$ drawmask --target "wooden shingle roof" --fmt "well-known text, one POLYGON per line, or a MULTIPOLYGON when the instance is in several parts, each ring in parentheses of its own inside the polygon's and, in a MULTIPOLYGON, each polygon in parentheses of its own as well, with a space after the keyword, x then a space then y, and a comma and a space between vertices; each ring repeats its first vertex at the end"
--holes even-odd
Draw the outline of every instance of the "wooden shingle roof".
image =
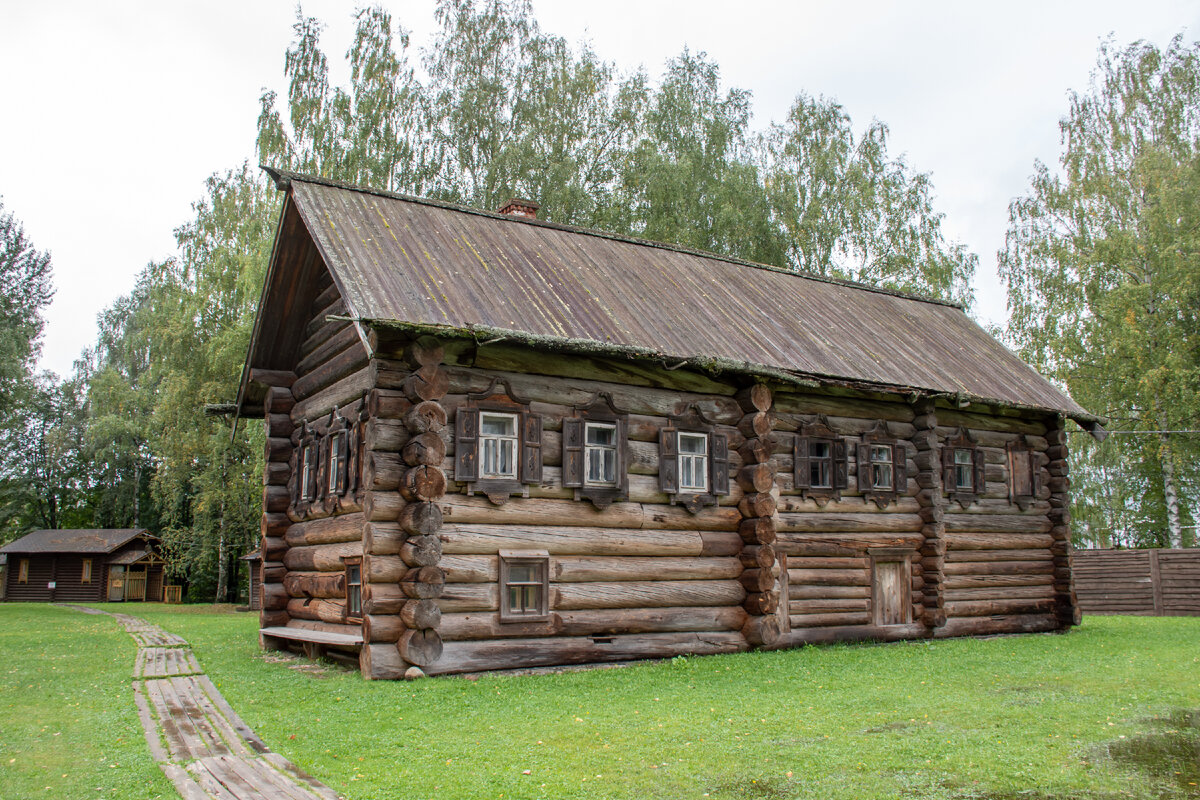
POLYGON ((145 529, 46 529, 34 531, 0 548, 0 553, 10 554, 29 553, 90 553, 103 554, 112 552, 128 542, 140 536, 155 538, 145 529))
MULTIPOLYGON (((368 325, 397 325, 442 335, 510 336, 563 349, 619 354, 721 369, 956 395, 972 400, 1058 412, 1079 420, 1096 419, 981 329, 960 306, 868 286, 816 277, 675 247, 514 216, 502 215, 271 170, 279 185, 289 188, 283 217, 299 218, 342 294, 350 316, 368 325)), ((271 366, 263 319, 258 320, 248 366, 271 366)), ((270 292, 277 264, 273 261, 266 292, 270 292)))

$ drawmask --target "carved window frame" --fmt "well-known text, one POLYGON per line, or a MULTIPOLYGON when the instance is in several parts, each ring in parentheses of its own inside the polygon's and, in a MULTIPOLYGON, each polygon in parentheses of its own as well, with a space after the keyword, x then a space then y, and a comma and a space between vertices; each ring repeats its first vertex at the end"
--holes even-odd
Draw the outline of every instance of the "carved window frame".
POLYGON ((718 504, 720 496, 729 495, 729 451, 727 435, 716 431, 716 425, 705 418, 700 410, 694 405, 689 405, 682 414, 669 416, 668 425, 660 430, 659 441, 659 468, 660 490, 669 496, 669 503, 681 505, 695 515, 705 506, 718 504), (706 435, 708 443, 708 487, 706 492, 680 490, 680 462, 678 448, 680 432, 706 435))
POLYGON ((515 397, 507 381, 495 377, 484 392, 469 394, 465 405, 457 410, 455 417, 455 480, 466 485, 466 494, 473 495, 477 492, 485 494, 494 505, 503 505, 513 493, 528 497, 528 484, 541 483, 543 470, 542 437, 542 417, 529 411, 529 403, 515 397), (516 414, 518 439, 516 478, 489 478, 480 476, 480 412, 516 414))
POLYGON ((874 428, 863 434, 857 449, 857 485, 865 503, 872 500, 881 510, 907 494, 907 448, 904 442, 890 434, 886 422, 878 421, 874 428), (891 487, 875 487, 874 476, 876 463, 887 463, 874 461, 874 448, 889 448, 891 458, 891 487))
POLYGON ((800 433, 794 437, 793 450, 793 486, 803 498, 816 500, 821 506, 831 500, 841 500, 842 492, 848 488, 848 460, 846 440, 832 429, 825 415, 817 415, 815 420, 802 425, 800 433), (813 443, 825 443, 829 445, 830 483, 828 487, 811 485, 812 447, 813 443))
POLYGON ((1028 446, 1023 436, 1009 442, 1006 447, 1008 474, 1009 496, 1010 502, 1016 505, 1023 511, 1027 511, 1036 500, 1041 488, 1039 453, 1028 446), (1028 477, 1028 486, 1019 486, 1017 478, 1023 473, 1028 477), (1025 492, 1019 491, 1023 488, 1029 490, 1025 492))
POLYGON ((549 597, 549 551, 531 550, 500 550, 498 554, 499 621, 503 623, 544 622, 550 620, 549 597), (536 607, 532 610, 515 610, 511 601, 509 589, 515 585, 536 588, 536 607), (535 578, 529 581, 516 582, 511 579, 511 570, 512 566, 529 566, 534 568, 535 578))
POLYGON ((617 409, 609 392, 599 392, 587 403, 574 406, 572 416, 563 419, 562 442, 563 446, 562 467, 563 487, 574 489, 574 500, 587 499, 599 510, 605 510, 611 503, 628 500, 628 466, 629 462, 628 419, 626 414, 617 409), (612 425, 615 431, 615 483, 611 485, 588 483, 587 478, 587 428, 594 424, 612 425))
POLYGON ((965 508, 981 498, 986 488, 986 460, 984 452, 967 429, 959 427, 955 435, 947 437, 942 444, 943 490, 948 497, 965 508), (957 480, 958 466, 964 466, 956 462, 956 453, 969 450, 972 481, 969 489, 959 486, 957 480))

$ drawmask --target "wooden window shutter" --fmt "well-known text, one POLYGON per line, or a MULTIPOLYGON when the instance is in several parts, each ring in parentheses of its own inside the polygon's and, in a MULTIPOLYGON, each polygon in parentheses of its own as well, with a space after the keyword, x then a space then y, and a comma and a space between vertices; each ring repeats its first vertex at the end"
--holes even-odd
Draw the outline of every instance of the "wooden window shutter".
POLYGON ((845 440, 839 438, 834 441, 832 446, 833 464, 833 490, 844 490, 848 488, 848 464, 847 449, 845 440))
POLYGON ((347 431, 347 476, 346 491, 350 494, 357 494, 359 486, 361 467, 361 439, 364 422, 358 421, 347 431))
POLYGON ((520 416, 522 432, 522 440, 521 469, 520 478, 522 483, 540 483, 542 479, 543 465, 542 442, 542 419, 540 415, 524 412, 520 416))
POLYGON ((616 457, 617 483, 620 490, 620 499, 628 499, 628 464, 629 458, 628 435, 628 423, 626 418, 622 417, 617 420, 617 452, 616 457))
POLYGON ((863 443, 857 444, 857 483, 859 492, 866 492, 873 490, 873 483, 871 475, 870 445, 863 443))
POLYGON ((711 458, 710 462, 711 476, 711 494, 718 495, 729 495, 729 463, 728 440, 727 435, 713 432, 710 436, 711 446, 711 458))
POLYGON ((794 442, 794 489, 805 489, 810 488, 810 478, 811 474, 809 458, 810 451, 809 438, 805 436, 796 436, 794 442))
POLYGON ((986 456, 983 450, 977 447, 973 450, 974 480, 973 490, 975 494, 982 495, 985 489, 986 471, 985 473, 986 461, 986 456))
POLYGON ((478 444, 479 410, 472 408, 459 408, 455 415, 455 480, 461 482, 474 482, 478 480, 478 444))
MULTIPOLYGON (((582 488, 584 475, 583 450, 583 420, 579 418, 564 418, 562 425, 562 441, 563 445, 562 464, 562 485, 566 488, 582 488)), ((620 468, 620 458, 618 449, 618 468, 620 468)))
POLYGON ((904 496, 907 492, 907 448, 901 444, 892 444, 893 470, 893 490, 897 495, 904 496))
POLYGON ((1031 490, 1031 497, 1036 499, 1041 489, 1041 470, 1039 466, 1037 457, 1030 452, 1029 457, 1030 480, 1031 490))
POLYGON ((944 443, 942 450, 943 482, 943 488, 945 492, 950 493, 956 491, 956 480, 954 464, 954 447, 944 443))
POLYGON ((350 430, 344 430, 337 438, 339 452, 338 463, 338 472, 335 477, 337 490, 338 495, 343 495, 347 492, 348 486, 347 475, 348 477, 348 464, 350 452, 350 430))
POLYGON ((672 428, 660 429, 659 452, 659 468, 660 490, 666 494, 678 494, 678 463, 676 429, 672 428))

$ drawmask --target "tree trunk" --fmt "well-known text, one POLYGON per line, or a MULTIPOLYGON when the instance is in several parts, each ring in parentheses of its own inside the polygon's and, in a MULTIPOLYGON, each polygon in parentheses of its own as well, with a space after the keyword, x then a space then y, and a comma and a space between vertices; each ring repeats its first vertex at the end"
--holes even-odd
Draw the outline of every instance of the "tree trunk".
POLYGON ((1163 480, 1165 505, 1167 513, 1168 548, 1183 548, 1178 492, 1171 444, 1168 432, 1168 422, 1160 407, 1159 415, 1160 439, 1160 461, 1163 480))

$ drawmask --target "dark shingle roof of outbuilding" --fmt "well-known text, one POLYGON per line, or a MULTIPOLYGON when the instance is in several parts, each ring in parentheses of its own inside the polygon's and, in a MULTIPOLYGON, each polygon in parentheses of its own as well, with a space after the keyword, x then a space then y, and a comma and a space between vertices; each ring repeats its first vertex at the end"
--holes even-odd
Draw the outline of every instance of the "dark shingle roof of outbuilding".
POLYGON ((279 183, 290 186, 289 197, 345 300, 349 315, 367 322, 402 324, 445 331, 513 331, 541 341, 573 343, 675 361, 686 359, 762 368, 803 378, 828 379, 960 395, 978 400, 1057 411, 1082 420, 1092 416, 981 329, 956 305, 846 282, 819 278, 666 245, 339 184, 316 178, 272 171, 279 183))
POLYGON ((110 553, 140 535, 150 535, 146 529, 63 529, 37 530, 0 548, 0 553, 110 553))

